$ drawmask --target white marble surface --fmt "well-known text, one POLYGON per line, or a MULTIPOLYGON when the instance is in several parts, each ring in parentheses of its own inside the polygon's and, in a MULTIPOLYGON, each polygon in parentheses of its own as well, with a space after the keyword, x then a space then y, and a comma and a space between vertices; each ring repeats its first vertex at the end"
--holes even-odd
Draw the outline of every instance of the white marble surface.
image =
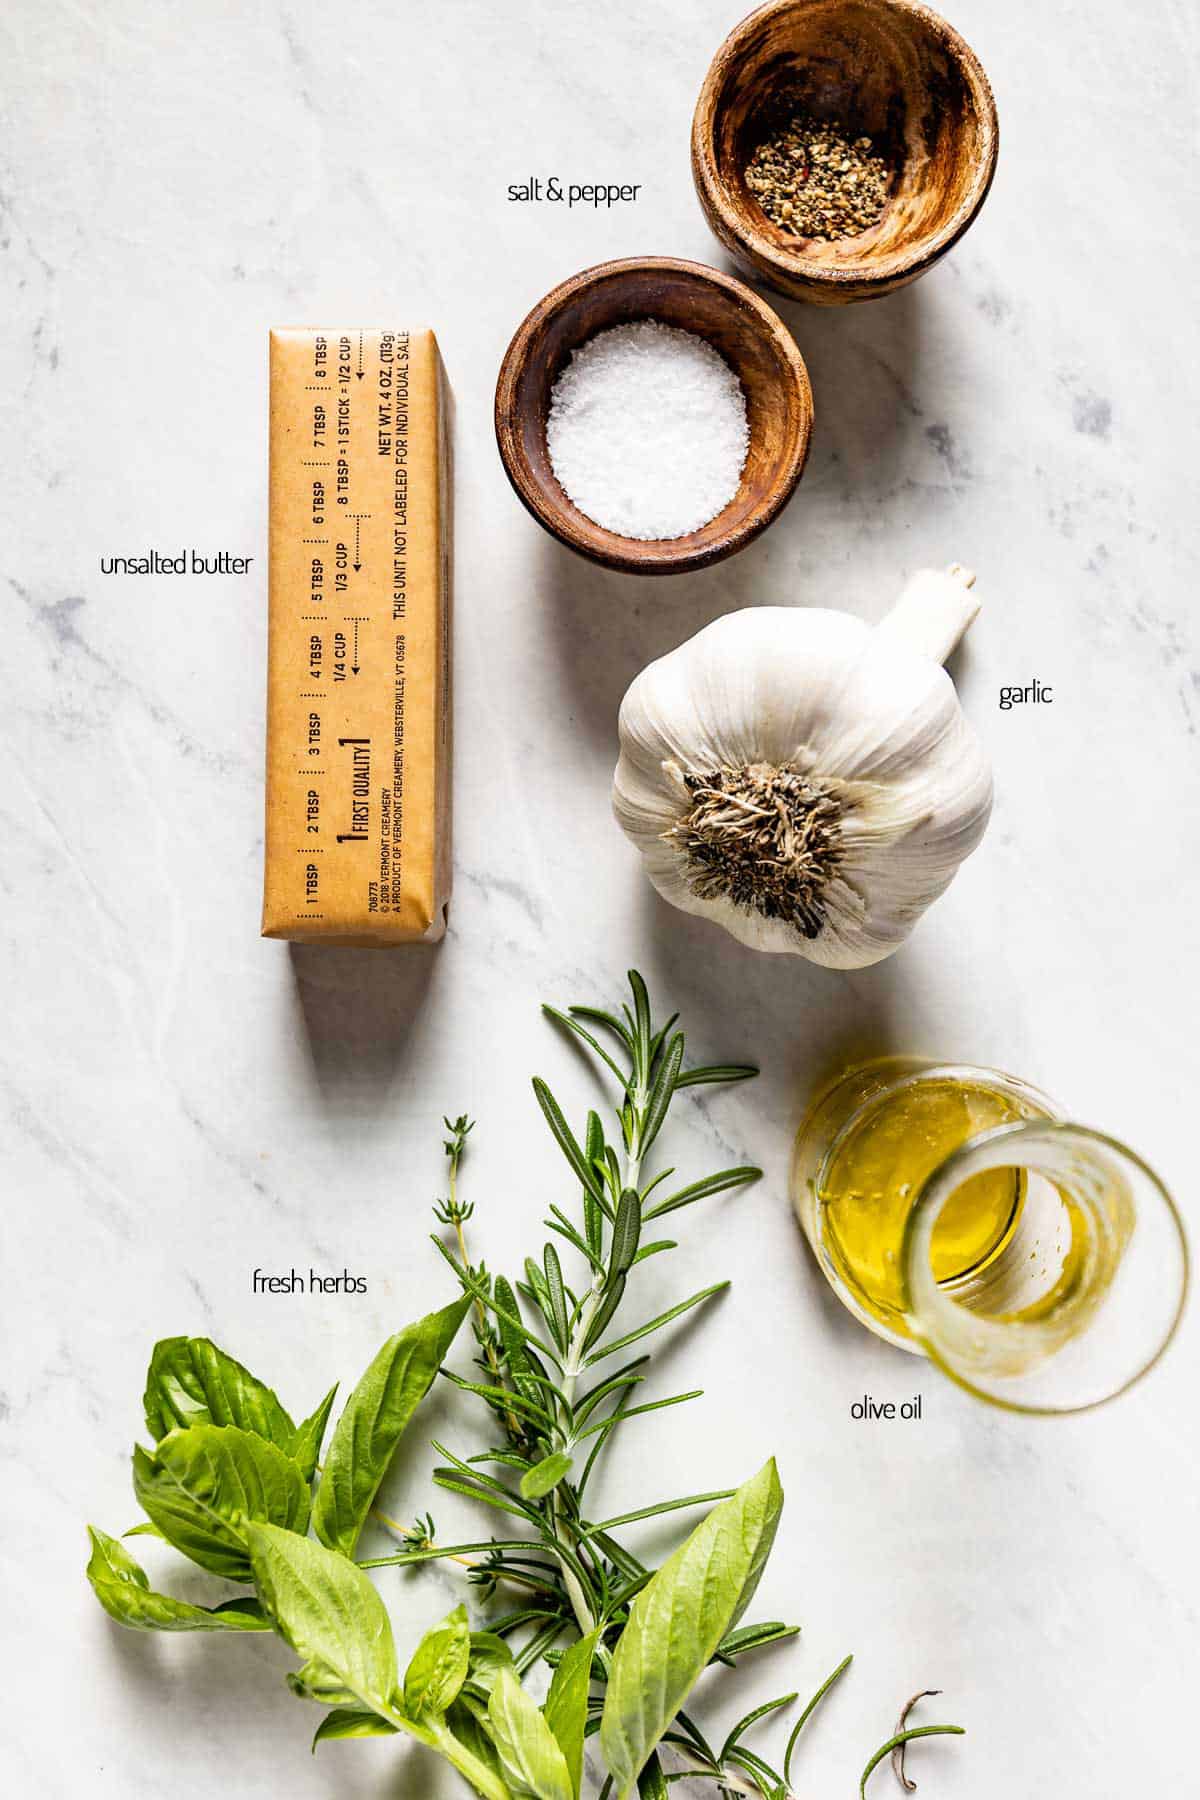
MULTIPOLYGON (((1181 1793, 1194 1760, 1197 1487, 1196 1324, 1142 1392, 1098 1416, 1049 1425, 993 1415, 859 1330, 824 1295, 784 1195, 789 1133, 817 1068, 856 1048, 908 1047, 1011 1067, 1146 1153, 1194 1210, 1197 666, 1188 558, 1197 388, 1192 324, 1196 18, 1179 0, 1153 10, 956 0, 954 15, 995 78, 1004 140, 994 195, 960 251, 914 290, 844 313, 784 307, 812 369, 819 425, 807 476, 786 517, 738 559, 703 575, 642 586, 573 561, 520 511, 500 472, 489 421, 495 367, 517 319, 559 277, 612 254, 668 252, 719 261, 691 192, 686 143, 693 95, 738 0, 428 6, 13 0, 0 27, 8 123, 0 184, 7 313, 0 379, 5 464, 4 955, 4 1626, 14 1661, 1 1763, 11 1794, 392 1800, 457 1793, 416 1751, 353 1743, 308 1756, 310 1716, 281 1685, 288 1657, 274 1644, 139 1638, 108 1626, 83 1582, 85 1519, 119 1531, 135 1520, 127 1468, 148 1348, 161 1333, 212 1333, 302 1408, 447 1287, 425 1235, 446 1108, 479 1116, 470 1182, 488 1260, 525 1246, 562 1181, 527 1088, 536 1069, 579 1108, 587 1082, 537 1013, 538 999, 610 1001, 631 962, 683 1013, 697 1053, 761 1058, 759 1084, 682 1110, 671 1157, 690 1170, 749 1156, 768 1169, 757 1190, 694 1214, 673 1280, 734 1277, 706 1327, 683 1334, 657 1379, 707 1388, 690 1436, 680 1412, 615 1451, 603 1492, 613 1511, 669 1488, 739 1479, 776 1451, 790 1499, 760 1605, 805 1625, 799 1644, 748 1666, 714 1710, 816 1682, 848 1648, 858 1663, 806 1744, 803 1793, 845 1797, 910 1690, 933 1685, 970 1736, 912 1761, 928 1800, 1181 1793), (436 324, 458 398, 457 885, 449 940, 434 952, 301 954, 258 939, 264 667, 266 331, 271 324, 395 319, 436 324), (960 669, 963 701, 995 754, 999 804, 984 847, 894 961, 854 976, 761 959, 657 904, 607 814, 617 700, 638 667, 722 611, 756 602, 836 604, 876 618, 912 567, 955 558, 976 564, 986 605, 960 669), (250 578, 102 579, 99 557, 183 543, 256 557, 250 578), (643 183, 639 204, 603 215, 508 206, 504 189, 530 172, 643 183), (366 1274, 366 1299, 253 1300, 251 1270, 316 1265, 366 1274), (924 1394, 921 1426, 852 1424, 856 1396, 899 1397, 924 1394), (999 713, 999 685, 1053 682, 1052 708, 999 713)), ((390 1498, 407 1515, 431 1503, 424 1426, 473 1446, 467 1415, 442 1399, 405 1452, 390 1498)), ((448 1575, 389 1589, 405 1642, 444 1607, 448 1575)), ((146 1546, 156 1577, 180 1565, 146 1546)))

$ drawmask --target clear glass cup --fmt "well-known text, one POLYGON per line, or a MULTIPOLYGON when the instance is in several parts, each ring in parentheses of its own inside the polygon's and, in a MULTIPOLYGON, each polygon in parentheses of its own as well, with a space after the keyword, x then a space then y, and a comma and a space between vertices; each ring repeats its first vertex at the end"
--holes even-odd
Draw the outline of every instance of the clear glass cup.
POLYGON ((1180 1215, 1162 1182, 1138 1156, 1117 1141, 1065 1119, 1054 1102, 1025 1082, 991 1069, 895 1058, 851 1069, 816 1099, 797 1134, 792 1173, 793 1203, 820 1265, 838 1297, 867 1327, 896 1346, 928 1357, 961 1386, 980 1397, 1013 1410, 1049 1414, 1085 1411, 1127 1390, 1158 1361, 1178 1326, 1189 1283, 1188 1249, 1180 1215))

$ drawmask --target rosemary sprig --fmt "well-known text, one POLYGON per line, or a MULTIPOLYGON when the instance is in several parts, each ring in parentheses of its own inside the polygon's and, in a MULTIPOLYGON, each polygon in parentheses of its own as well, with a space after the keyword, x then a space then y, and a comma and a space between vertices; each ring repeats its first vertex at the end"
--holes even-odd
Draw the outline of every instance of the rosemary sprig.
MULTIPOLYGON (((589 1710, 593 1729, 599 1722, 611 1650, 650 1571, 625 1544, 622 1529, 665 1514, 713 1504, 730 1491, 671 1497, 595 1522, 584 1504, 588 1483, 613 1434, 636 1418, 702 1398, 700 1389, 632 1403, 649 1376, 650 1355, 642 1353, 608 1373, 607 1360, 646 1341, 726 1289, 716 1281, 624 1331, 617 1324, 639 1264, 678 1248, 674 1240, 643 1241, 645 1225, 757 1180, 762 1170, 743 1164, 697 1178, 663 1196, 672 1168, 649 1176, 646 1164, 678 1093, 687 1087, 741 1082, 758 1074, 749 1064, 684 1067, 685 1039, 676 1015, 656 1026, 644 978, 630 971, 630 1002, 617 1013, 586 1006, 543 1007, 545 1015, 577 1040, 618 1084, 613 1139, 594 1109, 577 1135, 546 1081, 534 1078, 534 1097, 577 1185, 578 1213, 552 1204, 544 1224, 552 1235, 514 1283, 471 1260, 465 1228, 475 1209, 458 1198, 458 1177, 473 1123, 464 1115, 446 1122, 450 1197, 434 1208, 437 1224, 454 1232, 452 1244, 435 1234, 434 1242, 473 1301, 473 1324, 484 1381, 470 1382, 443 1369, 444 1376, 482 1403, 503 1440, 463 1461, 437 1446, 447 1461, 434 1472, 435 1483, 524 1522, 532 1540, 493 1541, 470 1578, 490 1594, 505 1580, 538 1587, 537 1608, 512 1611, 491 1626, 502 1637, 535 1626, 520 1655, 527 1668, 569 1632, 598 1633, 589 1710), (583 1281, 565 1274, 559 1244, 576 1253, 583 1281)), ((714 1782, 720 1796, 758 1795, 777 1800, 791 1796, 791 1768, 801 1730, 853 1659, 847 1656, 812 1696, 792 1729, 780 1773, 745 1742, 753 1728, 796 1700, 794 1693, 752 1708, 715 1749, 683 1711, 663 1739, 688 1774, 714 1782)), ((795 1635, 798 1627, 771 1621, 730 1632, 712 1660, 731 1667, 742 1654, 795 1635)), ((480 1545, 438 1548, 431 1527, 421 1543, 368 1566, 479 1553, 480 1545)), ((667 1793, 667 1778, 656 1753, 638 1785, 642 1797, 667 1793)))
MULTIPOLYGON (((545 1015, 580 1042, 618 1083, 612 1137, 594 1110, 577 1136, 547 1082, 534 1078, 535 1099, 577 1185, 577 1214, 552 1205, 545 1223, 551 1237, 512 1282, 471 1259, 466 1227, 475 1209, 460 1198, 458 1181, 472 1124, 466 1115, 446 1120, 449 1196, 433 1209, 443 1232, 433 1238, 471 1300, 481 1380, 474 1383, 443 1369, 443 1376, 481 1402, 498 1431, 498 1442, 464 1460, 440 1445, 436 1484, 521 1521, 531 1538, 493 1541, 471 1577, 492 1592, 501 1580, 531 1581, 530 1550, 537 1550, 538 1639, 552 1646, 566 1631, 599 1632, 593 1670, 600 1689, 591 1699, 593 1722, 599 1718, 610 1649, 628 1619, 629 1606, 651 1573, 624 1542, 623 1528, 672 1512, 708 1506, 731 1491, 666 1497, 605 1520, 589 1517, 585 1493, 598 1461, 617 1431, 646 1415, 701 1399, 700 1389, 640 1400, 651 1359, 644 1351, 610 1371, 610 1359, 651 1339, 725 1290, 727 1282, 715 1282, 622 1330, 618 1319, 642 1263, 678 1248, 674 1239, 644 1240, 644 1225, 755 1181, 762 1172, 751 1164, 727 1168, 661 1194, 673 1169, 649 1177, 646 1162, 667 1121, 675 1095, 687 1087, 741 1082, 758 1072, 743 1063, 684 1068, 685 1040, 676 1016, 656 1025, 644 979, 630 972, 630 1001, 619 1014, 589 1007, 544 1008, 545 1015), (564 1271, 560 1244, 575 1252, 584 1279, 564 1271)), ((786 1702, 772 1702, 747 1716, 715 1756, 696 1729, 682 1725, 669 1741, 691 1772, 719 1780, 721 1793, 786 1793, 785 1780, 743 1744, 747 1731, 786 1702)), ((439 1547, 427 1516, 394 1556, 370 1559, 369 1567, 479 1554, 480 1545, 439 1547)), ((714 1660, 731 1667, 740 1655, 794 1635, 798 1628, 775 1621, 731 1631, 714 1660)), ((508 1636, 530 1620, 525 1608, 495 1621, 492 1631, 508 1636)))
MULTIPOLYGON (((545 1080, 533 1079, 537 1103, 577 1183, 580 1201, 576 1218, 554 1205, 545 1223, 552 1237, 513 1283, 471 1259, 465 1228, 475 1209, 458 1198, 458 1178, 473 1123, 464 1115, 446 1122, 450 1194, 434 1208, 436 1221, 454 1236, 433 1238, 471 1299, 482 1382, 448 1377, 479 1400, 500 1430, 502 1441, 464 1462, 442 1450, 445 1461, 433 1474, 436 1484, 523 1520, 554 1564, 562 1627, 617 1636, 632 1598, 631 1585, 647 1573, 613 1533, 620 1527, 709 1502, 725 1494, 670 1497, 610 1520, 594 1521, 586 1513, 585 1492, 599 1457, 619 1429, 651 1412, 699 1399, 699 1389, 632 1404, 634 1392, 647 1378, 646 1355, 609 1373, 606 1360, 657 1334, 725 1289, 727 1282, 714 1283, 620 1332, 615 1324, 637 1266, 677 1247, 673 1240, 643 1241, 644 1223, 756 1180, 762 1171, 746 1164, 695 1180, 665 1198, 649 1199, 664 1177, 646 1180, 644 1167, 681 1087, 746 1080, 758 1071, 743 1064, 683 1069, 685 1041, 674 1017, 656 1026, 645 982, 636 971, 629 975, 631 999, 619 1015, 590 1007, 544 1008, 546 1015, 575 1037, 619 1083, 613 1142, 595 1110, 578 1137, 545 1080), (569 1282, 557 1244, 568 1245, 582 1262, 583 1283, 569 1282)), ((498 1550, 489 1564, 493 1580, 516 1568, 511 1551, 498 1550)))

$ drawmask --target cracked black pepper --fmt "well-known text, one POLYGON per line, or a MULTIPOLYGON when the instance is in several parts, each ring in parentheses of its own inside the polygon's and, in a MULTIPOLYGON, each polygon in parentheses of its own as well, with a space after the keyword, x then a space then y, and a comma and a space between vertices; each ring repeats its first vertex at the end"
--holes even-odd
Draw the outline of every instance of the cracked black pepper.
POLYGON ((769 135, 757 146, 744 171, 747 186, 768 218, 784 231, 822 244, 857 235, 879 222, 887 204, 890 180, 886 159, 874 150, 871 137, 851 134, 835 121, 819 120, 802 109, 792 109, 777 118, 769 135))

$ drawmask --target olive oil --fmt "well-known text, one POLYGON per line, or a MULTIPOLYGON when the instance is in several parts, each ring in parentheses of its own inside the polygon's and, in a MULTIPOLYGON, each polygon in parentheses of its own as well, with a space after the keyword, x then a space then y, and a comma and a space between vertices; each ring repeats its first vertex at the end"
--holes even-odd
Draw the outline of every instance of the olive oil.
POLYGON ((796 1136, 790 1188, 797 1216, 836 1297, 870 1330, 897 1347, 928 1357, 971 1394, 1013 1410, 1052 1415, 1086 1409, 1123 1392, 1153 1366, 1177 1328, 1188 1286, 1188 1249, 1178 1210, 1152 1170, 1118 1141, 1065 1118, 1055 1102, 1024 1081, 994 1069, 895 1056, 849 1068, 816 1096, 796 1136))
MULTIPOLYGON (((835 1270, 864 1310, 892 1331, 907 1337, 900 1255, 908 1214, 925 1180, 955 1150, 974 1134, 1030 1117, 1028 1105, 982 1080, 947 1078, 900 1086, 854 1121, 836 1142, 816 1184, 822 1239, 835 1270)), ((949 1287, 981 1275, 1012 1241, 1025 1197, 1026 1177, 1021 1169, 1000 1168, 970 1177, 954 1194, 937 1220, 930 1254, 938 1282, 949 1287)))

